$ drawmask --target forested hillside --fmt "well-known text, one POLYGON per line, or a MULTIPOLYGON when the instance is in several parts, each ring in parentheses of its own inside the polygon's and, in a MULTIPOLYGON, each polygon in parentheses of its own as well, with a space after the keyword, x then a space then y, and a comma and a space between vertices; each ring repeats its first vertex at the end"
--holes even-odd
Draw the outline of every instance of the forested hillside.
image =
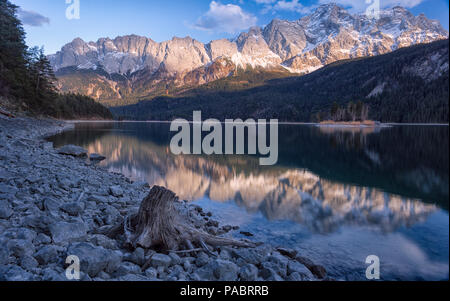
MULTIPOLYGON (((356 103, 361 102, 368 107, 369 119, 385 122, 448 122, 449 74, 448 70, 449 40, 444 40, 426 44, 422 44, 400 49, 391 53, 374 57, 336 62, 308 75, 272 80, 262 86, 243 90, 211 89, 207 85, 191 91, 178 98, 161 97, 134 105, 111 109, 116 118, 147 120, 171 120, 175 118, 185 118, 192 119, 193 110, 201 110, 204 118, 217 118, 222 120, 226 118, 277 118, 281 121, 304 122, 329 119, 333 104, 345 107, 351 102, 356 103)), ((230 79, 224 79, 213 84, 221 87, 221 82, 230 79)))
POLYGON ((10 109, 24 111, 36 115, 44 115, 67 119, 80 118, 112 118, 110 111, 103 106, 84 96, 72 94, 59 94, 55 87, 57 80, 50 64, 42 48, 28 48, 25 42, 25 33, 20 22, 16 16, 18 8, 7 0, 0 0, 0 105, 6 106, 10 109))

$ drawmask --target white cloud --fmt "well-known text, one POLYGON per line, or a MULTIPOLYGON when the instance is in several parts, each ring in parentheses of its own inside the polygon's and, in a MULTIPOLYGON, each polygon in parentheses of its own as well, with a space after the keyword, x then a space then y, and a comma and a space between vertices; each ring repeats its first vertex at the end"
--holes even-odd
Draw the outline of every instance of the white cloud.
POLYGON ((270 4, 275 2, 278 0, 253 0, 257 3, 262 4, 270 4))
POLYGON ((255 2, 264 6, 261 12, 264 14, 270 12, 275 13, 275 11, 293 11, 302 14, 306 14, 310 13, 313 9, 317 7, 315 4, 306 6, 301 3, 300 4, 300 0, 252 0, 255 2))
MULTIPOLYGON (((336 3, 344 7, 344 8, 348 8, 351 12, 355 12, 360 13, 365 11, 366 9, 374 0, 368 0, 366 4, 366 0, 332 0, 336 3)), ((407 8, 411 8, 416 6, 426 0, 380 0, 380 8, 391 8, 397 6, 401 6, 407 8)), ((330 1, 324 0, 319 0, 319 4, 325 4, 330 3, 330 1)))
POLYGON ((212 1, 208 12, 201 16, 194 25, 195 28, 202 30, 231 33, 236 33, 246 29, 257 24, 257 17, 242 10, 241 6, 230 4, 222 4, 215 1, 212 1))
POLYGON ((289 1, 281 0, 282 1, 277 1, 273 8, 276 10, 284 10, 293 11, 304 14, 311 12, 312 8, 316 6, 305 6, 300 3, 299 0, 293 0, 289 1))
MULTIPOLYGON (((342 6, 350 11, 354 13, 359 13, 364 12, 367 8, 374 0, 367 0, 368 4, 365 0, 317 0, 316 4, 303 5, 299 0, 252 0, 255 2, 264 5, 262 12, 266 13, 270 11, 292 11, 297 12, 301 14, 307 14, 314 10, 318 5, 323 4, 327 4, 333 2, 342 6)), ((396 6, 401 6, 407 8, 412 8, 425 1, 426 0, 380 0, 380 8, 390 8, 396 6)))

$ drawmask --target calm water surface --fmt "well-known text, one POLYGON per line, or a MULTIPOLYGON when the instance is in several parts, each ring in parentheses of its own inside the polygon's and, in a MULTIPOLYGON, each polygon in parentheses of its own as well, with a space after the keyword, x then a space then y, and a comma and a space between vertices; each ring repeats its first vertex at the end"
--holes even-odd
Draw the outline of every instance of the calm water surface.
POLYGON ((448 214, 449 194, 449 126, 398 126, 376 129, 344 129, 320 128, 313 125, 279 125, 279 160, 277 166, 265 167, 259 166, 258 156, 175 156, 170 153, 169 143, 172 136, 167 123, 78 123, 75 129, 51 138, 57 148, 65 144, 76 144, 108 158, 100 164, 112 171, 119 172, 133 179, 165 186, 174 191, 183 199, 198 203, 215 214, 222 224, 239 225, 241 230, 255 233, 252 239, 276 245, 300 249, 302 254, 327 267, 330 275, 338 279, 365 280, 365 260, 368 255, 377 255, 381 262, 381 278, 388 280, 440 280, 449 278, 449 218, 448 214))

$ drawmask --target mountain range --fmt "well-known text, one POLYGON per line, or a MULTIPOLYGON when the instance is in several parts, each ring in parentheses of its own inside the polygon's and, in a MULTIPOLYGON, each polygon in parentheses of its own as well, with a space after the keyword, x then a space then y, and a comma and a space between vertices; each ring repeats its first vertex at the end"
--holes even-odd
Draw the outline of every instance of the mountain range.
POLYGON ((162 96, 130 105, 110 108, 116 118, 139 120, 171 120, 178 118, 192 119, 192 111, 201 110, 203 119, 212 118, 223 120, 230 118, 253 119, 263 119, 272 118, 287 122, 315 122, 332 119, 330 113, 334 104, 346 108, 351 102, 356 103, 360 101, 367 105, 369 119, 385 122, 412 123, 448 123, 449 105, 449 39, 424 44, 420 44, 402 48, 386 54, 365 58, 359 58, 335 62, 309 74, 269 80, 258 86, 250 87, 242 82, 255 82, 261 79, 253 72, 244 72, 232 77, 224 78, 181 93, 177 96, 162 96))
POLYGON ((90 96, 103 103, 111 105, 124 105, 166 94, 175 95, 196 87, 225 78, 235 76, 240 72, 249 71, 264 74, 263 79, 307 74, 337 61, 378 55, 388 53, 404 47, 448 38, 448 32, 436 21, 427 19, 423 14, 415 16, 403 7, 397 7, 381 11, 379 19, 372 19, 363 14, 352 14, 336 4, 326 4, 319 7, 311 14, 296 21, 274 20, 263 28, 253 27, 233 39, 215 40, 205 44, 189 37, 181 38, 175 37, 171 40, 158 43, 149 38, 133 35, 118 37, 114 39, 102 38, 95 42, 86 42, 78 38, 66 45, 58 53, 48 56, 59 80, 58 87, 62 92, 74 92, 90 96))

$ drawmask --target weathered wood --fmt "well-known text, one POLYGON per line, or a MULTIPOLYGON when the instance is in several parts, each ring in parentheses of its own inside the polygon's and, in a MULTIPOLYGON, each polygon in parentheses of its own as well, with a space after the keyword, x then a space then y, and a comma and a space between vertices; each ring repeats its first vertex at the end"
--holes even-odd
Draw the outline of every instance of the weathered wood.
POLYGON ((163 187, 158 186, 154 186, 141 203, 138 213, 125 218, 123 222, 110 228, 105 234, 113 239, 122 233, 125 237, 125 241, 128 246, 133 249, 140 247, 147 249, 160 249, 168 251, 183 251, 190 252, 196 250, 201 249, 210 254, 213 252, 207 246, 223 246, 254 247, 258 244, 247 241, 242 241, 211 235, 205 232, 196 229, 183 217, 175 209, 174 204, 178 199, 175 193, 163 187))
POLYGON ((15 115, 12 114, 8 112, 4 111, 0 109, 0 114, 10 118, 15 118, 15 115))

